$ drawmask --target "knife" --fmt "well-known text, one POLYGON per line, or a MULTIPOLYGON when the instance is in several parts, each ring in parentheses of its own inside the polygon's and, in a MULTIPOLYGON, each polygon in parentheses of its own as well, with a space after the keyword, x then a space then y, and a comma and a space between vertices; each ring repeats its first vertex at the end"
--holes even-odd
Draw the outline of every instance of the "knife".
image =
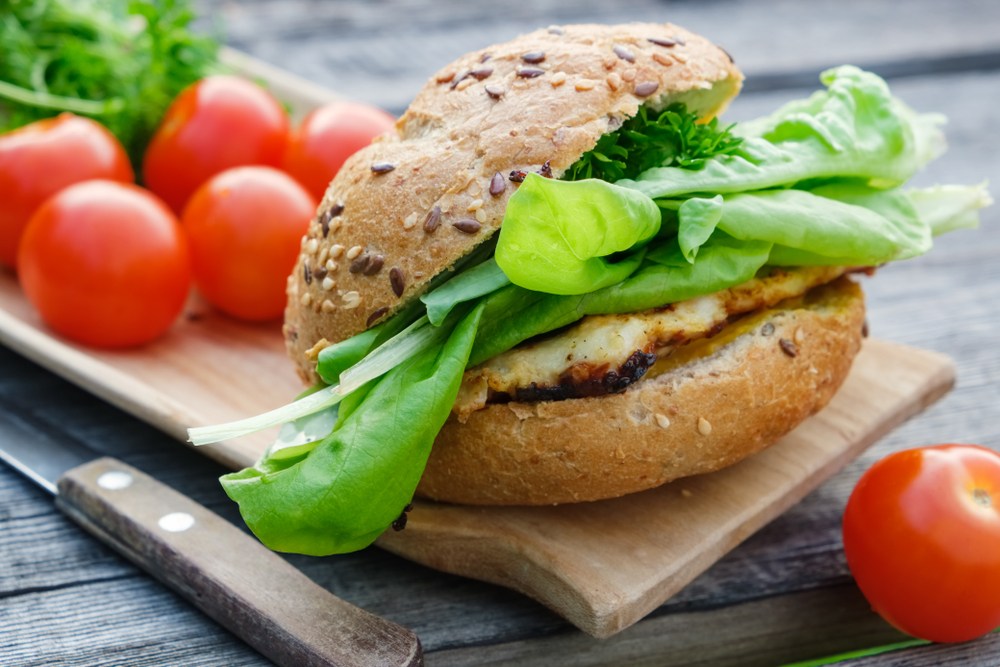
POLYGON ((101 457, 69 439, 57 439, 18 416, 0 412, 0 458, 56 497, 56 505, 78 524, 175 591, 278 665, 415 666, 424 664, 419 638, 410 630, 361 609, 331 594, 255 539, 211 511, 138 470, 112 458, 101 457))

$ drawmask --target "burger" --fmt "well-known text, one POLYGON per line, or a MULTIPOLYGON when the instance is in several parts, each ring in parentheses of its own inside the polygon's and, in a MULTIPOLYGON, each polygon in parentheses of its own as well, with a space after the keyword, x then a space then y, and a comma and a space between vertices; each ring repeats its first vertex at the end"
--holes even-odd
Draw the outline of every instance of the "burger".
POLYGON ((671 24, 553 26, 466 55, 432 75, 390 133, 354 155, 331 183, 308 230, 290 280, 283 332, 291 360, 310 389, 291 404, 241 423, 192 431, 196 444, 283 422, 278 439, 255 466, 223 477, 222 483, 254 532, 273 549, 315 554, 351 551, 368 545, 390 526, 402 527, 412 497, 473 505, 537 505, 591 501, 621 496, 728 466, 768 446, 827 404, 847 375, 864 335, 865 301, 853 275, 928 251, 934 234, 973 225, 988 196, 982 187, 903 188, 908 178, 943 149, 940 117, 910 111, 876 75, 845 65, 822 74, 825 89, 755 121, 725 126, 717 118, 740 89, 743 77, 726 50, 671 24))

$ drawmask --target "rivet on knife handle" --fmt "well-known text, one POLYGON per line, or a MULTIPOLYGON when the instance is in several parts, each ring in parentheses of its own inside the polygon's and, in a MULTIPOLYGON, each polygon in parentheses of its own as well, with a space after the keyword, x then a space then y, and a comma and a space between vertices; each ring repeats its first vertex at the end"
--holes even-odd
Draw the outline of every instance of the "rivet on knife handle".
POLYGON ((409 630, 337 598, 241 530, 190 499, 117 460, 103 458, 70 470, 59 480, 57 500, 59 507, 84 527, 176 591, 270 659, 281 665, 331 665, 346 666, 422 665, 422 651, 418 638, 409 630))

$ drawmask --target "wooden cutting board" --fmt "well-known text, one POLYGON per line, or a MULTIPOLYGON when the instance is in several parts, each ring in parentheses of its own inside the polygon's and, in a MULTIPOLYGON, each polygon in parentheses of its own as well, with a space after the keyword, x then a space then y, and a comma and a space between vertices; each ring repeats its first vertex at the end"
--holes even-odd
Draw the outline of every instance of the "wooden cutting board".
MULTIPOLYGON (((617 500, 544 508, 475 508, 418 501, 403 532, 388 532, 378 541, 381 547, 434 568, 508 586, 537 599, 597 638, 610 636, 642 618, 743 540, 785 510, 884 434, 946 393, 955 382, 952 362, 942 355, 876 340, 867 340, 846 383, 830 405, 771 448, 734 467, 617 500)), ((188 427, 232 420, 282 405, 302 389, 285 355, 278 325, 246 325, 221 316, 193 297, 184 316, 164 338, 141 349, 117 352, 85 349, 48 334, 9 272, 0 274, 0 342, 183 441, 188 427)), ((201 448, 201 452, 235 469, 254 464, 274 433, 201 448)))

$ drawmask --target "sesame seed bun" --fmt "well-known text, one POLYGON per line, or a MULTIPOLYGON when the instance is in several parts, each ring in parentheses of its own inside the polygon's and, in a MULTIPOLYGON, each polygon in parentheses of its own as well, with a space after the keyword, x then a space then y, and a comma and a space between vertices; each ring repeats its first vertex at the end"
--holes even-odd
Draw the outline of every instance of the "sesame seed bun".
POLYGON ((432 76, 396 125, 397 134, 386 135, 350 158, 331 184, 306 235, 295 270, 289 278, 284 332, 287 347, 303 378, 315 382, 314 359, 323 346, 349 337, 389 316, 425 291, 429 282, 499 230, 508 197, 517 189, 516 172, 549 170, 557 178, 607 132, 614 130, 645 103, 659 109, 680 100, 706 119, 718 114, 739 91, 743 77, 726 52, 701 37, 671 24, 630 24, 617 26, 580 25, 545 29, 465 55, 432 76))
MULTIPOLYGON (((542 172, 557 177, 643 105, 658 109, 680 101, 707 120, 720 112, 739 91, 743 77, 726 52, 701 37, 669 24, 634 24, 618 26, 579 25, 542 30, 466 55, 432 76, 391 133, 351 157, 331 184, 304 241, 296 269, 290 277, 284 334, 289 352, 305 381, 317 381, 314 366, 319 350, 384 320, 427 289, 429 282, 495 234, 522 172, 542 172)), ((436 439, 418 494, 438 500, 472 504, 545 504, 596 500, 644 490, 684 476, 712 471, 732 464, 769 445, 827 403, 844 380, 861 342, 864 307, 860 288, 843 278, 794 299, 745 317, 659 361, 644 376, 619 394, 554 401, 493 403, 464 416, 452 415, 436 439)))

